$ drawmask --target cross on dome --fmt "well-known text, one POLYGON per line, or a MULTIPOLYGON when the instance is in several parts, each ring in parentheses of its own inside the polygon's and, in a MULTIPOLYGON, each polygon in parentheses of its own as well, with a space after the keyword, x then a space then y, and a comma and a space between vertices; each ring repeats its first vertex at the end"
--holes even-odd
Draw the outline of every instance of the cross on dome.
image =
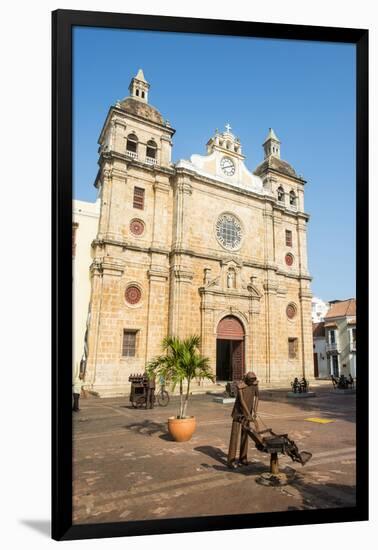
POLYGON ((225 126, 227 132, 230 133, 231 127, 229 123, 228 122, 225 126))

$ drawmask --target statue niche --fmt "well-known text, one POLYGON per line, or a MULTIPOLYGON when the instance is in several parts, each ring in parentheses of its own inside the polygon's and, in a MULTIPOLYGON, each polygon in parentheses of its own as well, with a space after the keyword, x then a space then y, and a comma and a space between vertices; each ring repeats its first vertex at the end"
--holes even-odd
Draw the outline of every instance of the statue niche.
POLYGON ((236 276, 235 269, 233 268, 229 268, 227 274, 227 288, 230 289, 235 289, 236 287, 236 276))

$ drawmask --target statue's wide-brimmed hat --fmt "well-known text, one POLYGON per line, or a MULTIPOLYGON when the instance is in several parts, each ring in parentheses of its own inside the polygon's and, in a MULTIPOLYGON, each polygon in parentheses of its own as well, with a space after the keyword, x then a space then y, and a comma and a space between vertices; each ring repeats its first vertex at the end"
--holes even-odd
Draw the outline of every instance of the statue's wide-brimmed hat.
POLYGON ((250 371, 246 373, 245 378, 252 380, 256 380, 257 382, 257 377, 255 373, 252 371, 250 371))

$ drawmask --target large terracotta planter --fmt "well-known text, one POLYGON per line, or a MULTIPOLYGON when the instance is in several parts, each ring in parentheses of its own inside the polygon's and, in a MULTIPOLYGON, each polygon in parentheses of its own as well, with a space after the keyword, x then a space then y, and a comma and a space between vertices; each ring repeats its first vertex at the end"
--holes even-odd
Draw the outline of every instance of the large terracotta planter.
POLYGON ((168 420, 168 430, 173 439, 178 442, 182 442, 190 440, 195 430, 196 424, 195 417, 191 416, 186 418, 181 419, 174 417, 170 417, 168 420))

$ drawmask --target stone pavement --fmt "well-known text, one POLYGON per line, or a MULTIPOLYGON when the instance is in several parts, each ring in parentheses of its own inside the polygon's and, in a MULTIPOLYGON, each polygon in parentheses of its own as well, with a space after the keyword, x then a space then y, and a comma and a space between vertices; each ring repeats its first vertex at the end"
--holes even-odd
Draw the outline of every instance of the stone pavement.
POLYGON ((166 419, 176 413, 178 400, 174 397, 166 409, 158 406, 154 410, 132 409, 127 398, 105 399, 80 399, 81 412, 74 414, 74 452, 73 463, 74 485, 73 497, 74 523, 85 523, 265 512, 319 508, 330 509, 355 505, 355 395, 334 395, 330 385, 315 389, 318 397, 292 401, 286 397, 286 391, 262 391, 259 409, 261 421, 278 433, 288 433, 296 442, 300 450, 307 450, 313 453, 312 459, 304 467, 283 456, 280 460, 280 468, 295 468, 297 475, 293 483, 283 487, 268 487, 259 485, 256 480, 260 474, 269 470, 269 455, 258 452, 250 440, 249 465, 231 472, 225 464, 231 425, 231 404, 215 404, 209 395, 196 395, 192 397, 188 412, 197 418, 197 429, 191 441, 177 444, 171 440, 166 428, 166 419), (313 417, 334 420, 325 424, 310 422, 305 419, 313 417))

